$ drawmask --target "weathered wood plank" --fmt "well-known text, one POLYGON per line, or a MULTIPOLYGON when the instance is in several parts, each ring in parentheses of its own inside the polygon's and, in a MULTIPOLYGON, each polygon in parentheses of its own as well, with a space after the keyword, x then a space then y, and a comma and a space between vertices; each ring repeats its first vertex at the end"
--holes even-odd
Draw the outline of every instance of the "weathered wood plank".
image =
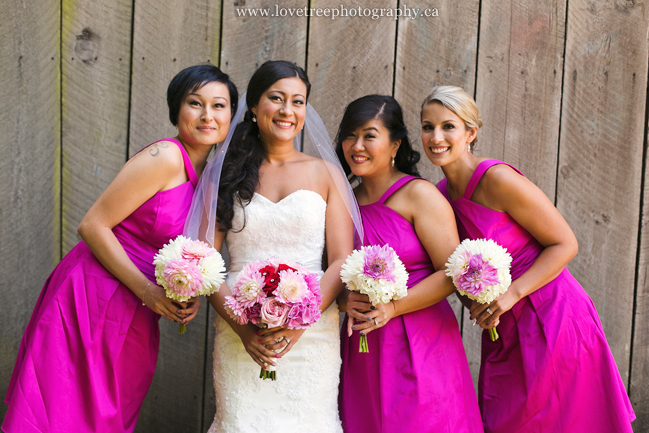
MULTIPOLYGON (((476 99, 485 126, 480 130, 476 155, 492 157, 506 161, 518 167, 552 199, 554 199, 558 141, 565 26, 565 1, 548 0, 540 1, 524 1, 501 0, 481 3, 480 34, 478 60, 476 99)), ((475 384, 479 374, 482 329, 472 325, 466 313, 463 322, 463 339, 475 384)))
MULTIPOLYGON (((394 18, 385 16, 375 20, 369 17, 350 16, 333 19, 325 17, 310 16, 308 59, 308 73, 313 86, 310 101, 322 118, 333 140, 346 105, 357 98, 369 94, 392 94, 396 25, 394 18)), ((341 8, 341 2, 334 0, 321 0, 311 3, 311 8, 341 8)), ((397 8, 397 0, 380 0, 372 3, 371 8, 397 8)), ((345 9, 366 10, 368 6, 356 0, 344 5, 345 9)))
POLYGON ((637 418, 634 424, 634 431, 641 432, 649 430, 649 190, 647 182, 649 175, 648 171, 649 165, 645 159, 643 202, 638 264, 636 293, 635 304, 634 329, 631 366, 628 392, 637 418))
POLYGON ((593 299, 606 332, 608 341, 623 379, 628 382, 633 299, 641 181, 648 52, 647 30, 648 24, 642 4, 572 0, 568 3, 568 24, 566 42, 564 91, 561 121, 557 206, 576 234, 581 251, 569 266, 570 270, 593 299))
MULTIPOLYGON (((304 67, 306 55, 306 41, 307 17, 295 15, 295 10, 308 7, 308 0, 290 0, 277 6, 286 9, 293 8, 294 16, 276 17, 250 16, 250 10, 254 7, 258 12, 262 9, 275 14, 279 11, 274 6, 278 3, 268 0, 243 2, 239 1, 227 1, 223 3, 223 35, 221 46, 220 68, 234 81, 241 95, 245 92, 250 78, 256 69, 267 60, 285 60, 293 62, 299 66, 304 67)), ((204 383, 203 430, 207 430, 213 421, 215 413, 215 394, 213 382, 213 353, 215 333, 213 323, 215 316, 214 310, 210 307, 207 318, 207 348, 204 383)), ((227 255, 223 257, 228 261, 227 255)))
MULTIPOLYGON (((0 265, 0 298, 5 306, 11 306, 0 318, 0 395, 5 395, 17 356, 19 343, 45 280, 60 258, 60 54, 59 50, 60 24, 60 3, 41 0, 25 1, 9 0, 0 17, 0 32, 2 39, 0 46, 0 152, 0 265)), ((7 406, 2 404, 0 408, 0 424, 4 418, 7 406)))
POLYGON ((81 241, 75 229, 89 208, 114 178, 126 159, 128 121, 131 48, 131 26, 132 0, 108 2, 62 0, 62 184, 62 231, 63 255, 81 241))
POLYGON ((245 93, 249 79, 257 68, 267 60, 286 60, 294 63, 301 67, 305 67, 307 18, 302 11, 299 16, 295 13, 299 9, 303 11, 307 7, 309 2, 305 0, 288 0, 280 5, 274 0, 259 0, 255 1, 224 1, 223 18, 223 32, 220 66, 225 73, 229 74, 237 86, 241 94, 245 93), (269 14, 287 14, 285 17, 274 17, 250 16, 254 8, 260 15, 262 10, 267 10, 269 14), (289 8, 294 13, 292 17, 288 15, 289 8))
POLYGON ((196 64, 208 62, 218 64, 221 14, 220 2, 209 2, 194 0, 138 0, 135 4, 133 38, 133 62, 129 143, 131 155, 155 140, 176 135, 176 129, 169 123, 166 99, 166 89, 173 76, 186 67, 196 64))
MULTIPOLYGON (((129 149, 131 155, 152 141, 178 134, 169 121, 166 100, 166 91, 168 84, 175 74, 185 67, 206 62, 218 63, 221 14, 221 2, 209 2, 194 0, 138 0, 134 5, 133 31, 132 76, 129 149)), ((160 350, 156 372, 151 387, 143 405, 136 432, 164 431, 185 432, 202 432, 204 378, 207 302, 203 300, 204 305, 199 314, 190 325, 186 334, 178 335, 177 325, 165 320, 160 320, 161 330, 160 350)))
MULTIPOLYGON (((421 139, 420 107, 425 97, 435 85, 454 85, 462 87, 472 95, 475 84, 477 49, 479 0, 474 0, 461 3, 446 1, 435 5, 438 9, 438 17, 422 17, 417 19, 401 18, 398 23, 398 32, 394 95, 404 109, 404 114, 413 147, 421 153, 421 159, 418 168, 421 175, 435 183, 443 177, 442 170, 430 163, 423 150, 421 139)), ((463 308, 456 295, 448 298, 460 325, 462 324, 463 308)), ((468 358, 472 371, 478 372, 480 357, 468 358)))
POLYGON ((483 2, 482 9, 480 45, 476 98, 485 126, 481 131, 477 150, 479 154, 503 160, 516 166, 553 200, 555 194, 562 79, 565 26, 566 0, 521 1, 502 0, 483 2))
POLYGON ((421 175, 436 183, 443 177, 442 170, 432 165, 424 153, 420 137, 421 126, 420 119, 420 107, 425 97, 435 85, 453 85, 463 87, 470 95, 474 92, 476 68, 479 0, 460 2, 444 1, 434 5, 438 8, 438 17, 421 17, 417 19, 401 18, 398 22, 398 32, 394 96, 403 107, 412 145, 420 152, 422 158, 418 166, 421 175))

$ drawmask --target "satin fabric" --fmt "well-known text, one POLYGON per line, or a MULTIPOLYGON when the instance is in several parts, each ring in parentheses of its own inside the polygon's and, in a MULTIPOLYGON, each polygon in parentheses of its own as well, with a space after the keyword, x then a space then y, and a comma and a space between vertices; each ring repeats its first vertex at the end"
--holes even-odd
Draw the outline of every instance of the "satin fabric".
MULTIPOLYGON (((346 321, 341 332, 343 365, 341 371, 339 406, 344 431, 348 433, 408 433, 412 432, 471 433, 483 431, 474 389, 456 318, 446 299, 430 307, 393 318, 384 326, 367 334, 369 353, 359 353, 359 332, 355 331, 350 339, 347 335, 346 321)), ((383 203, 400 188, 417 177, 405 176, 393 184, 377 203, 360 207, 365 233, 364 245, 391 245, 409 272, 408 288, 412 287, 436 271, 429 256, 418 238, 412 225, 398 213, 383 203)))
MULTIPOLYGON (((3 432, 130 432, 134 430, 142 402, 152 380, 157 359, 159 338, 158 315, 142 304, 139 298, 103 267, 83 241, 67 254, 47 279, 21 341, 19 352, 5 401, 9 405, 2 427, 3 432)), ((134 264, 155 284, 153 257, 162 246, 182 232, 197 178, 188 156, 181 144, 173 139, 164 139, 173 142, 181 149, 189 181, 172 189, 158 192, 112 230, 134 264)))
MULTIPOLYGON (((607 342, 593 302, 566 268, 554 280, 521 300, 509 311, 500 316, 500 323, 497 327, 500 338, 492 343, 487 331, 483 331, 481 365, 479 381, 479 402, 486 433, 549 433, 554 432, 589 433, 632 432, 631 423, 635 416, 607 342)), ((507 249, 512 257, 511 273, 513 281, 519 277, 533 264, 544 247, 506 213, 492 210, 469 200, 485 172, 494 165, 504 163, 497 160, 485 160, 478 165, 471 178, 463 197, 450 201, 455 212, 460 239, 491 239, 507 249)), ((446 178, 436 186, 448 200, 446 178)))

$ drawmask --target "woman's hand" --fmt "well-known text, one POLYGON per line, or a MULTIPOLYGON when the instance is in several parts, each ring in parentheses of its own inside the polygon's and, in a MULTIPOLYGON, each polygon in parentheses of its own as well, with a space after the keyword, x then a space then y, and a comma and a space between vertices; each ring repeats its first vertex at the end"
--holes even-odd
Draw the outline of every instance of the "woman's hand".
POLYGON ((278 354, 271 350, 265 347, 259 334, 260 328, 251 323, 233 327, 233 330, 237 333, 241 340, 244 347, 253 360, 263 368, 265 368, 269 365, 277 365, 275 358, 278 358, 278 354))
POLYGON ((279 327, 281 328, 271 328, 261 329, 258 333, 260 337, 260 341, 262 345, 276 353, 276 358, 280 358, 290 351, 290 350, 296 343, 305 331, 305 329, 289 329, 279 327))
POLYGON ((499 322, 499 317, 507 311, 509 311, 520 299, 516 290, 510 286, 509 290, 499 296, 490 304, 481 304, 474 300, 470 309, 471 312, 470 319, 473 320, 484 329, 490 329, 495 327, 499 322))
POLYGON ((391 301, 385 304, 378 304, 374 307, 370 302, 368 296, 355 292, 349 294, 347 311, 349 315, 361 323, 356 324, 352 324, 352 320, 348 320, 348 334, 350 337, 353 330, 360 330, 363 335, 366 335, 373 330, 385 326, 396 314, 395 304, 391 301))
POLYGON ((142 302, 150 309, 154 312, 174 322, 182 323, 186 325, 196 317, 200 309, 201 302, 199 297, 192 298, 186 302, 182 303, 174 301, 166 296, 165 289, 157 285, 152 285, 146 290, 142 302))

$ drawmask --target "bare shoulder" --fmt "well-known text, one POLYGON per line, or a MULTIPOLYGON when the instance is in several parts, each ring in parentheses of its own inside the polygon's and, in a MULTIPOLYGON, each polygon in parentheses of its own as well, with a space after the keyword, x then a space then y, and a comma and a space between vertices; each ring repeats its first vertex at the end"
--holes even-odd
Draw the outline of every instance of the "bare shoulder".
POLYGON ((481 182, 488 191, 496 190, 500 190, 503 188, 509 188, 517 184, 524 184, 530 182, 525 177, 509 166, 505 164, 497 164, 488 169, 483 176, 481 182))
POLYGON ((184 169, 184 162, 182 153, 178 146, 173 142, 169 141, 159 141, 144 148, 130 159, 126 164, 125 168, 130 165, 133 169, 144 170, 152 169, 156 170, 160 170, 166 173, 173 173, 184 169))
POLYGON ((404 194, 408 200, 419 203, 439 203, 437 202, 448 204, 447 200, 445 198, 439 191, 435 185, 429 181, 424 179, 414 179, 409 182, 402 188, 404 194))

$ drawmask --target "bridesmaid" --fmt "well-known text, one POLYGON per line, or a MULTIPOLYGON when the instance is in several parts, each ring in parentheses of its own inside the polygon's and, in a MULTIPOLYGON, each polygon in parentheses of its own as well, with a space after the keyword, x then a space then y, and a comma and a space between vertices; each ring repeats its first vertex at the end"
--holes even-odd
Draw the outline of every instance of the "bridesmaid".
POLYGON ((411 148, 400 105, 390 96, 369 95, 353 101, 345 111, 336 140, 338 154, 348 175, 361 181, 355 192, 360 206, 365 233, 364 245, 391 245, 409 271, 408 297, 373 307, 367 296, 345 290, 339 299, 341 310, 356 319, 353 334, 342 332, 342 360, 339 406, 344 430, 349 433, 364 432, 390 433, 409 432, 482 432, 479 410, 456 318, 446 298, 455 291, 451 281, 444 273, 445 263, 459 242, 452 210, 444 198, 431 183, 419 177, 415 166, 420 154, 411 148), (359 353, 359 331, 367 335, 369 353, 359 353))
POLYGON ((181 233, 197 181, 212 145, 225 139, 238 98, 236 88, 226 75, 213 65, 198 65, 183 70, 171 81, 167 93, 170 120, 178 129, 178 136, 155 142, 130 159, 84 217, 78 229, 83 240, 66 255, 46 281, 24 335, 5 401, 9 406, 2 427, 3 432, 130 432, 134 430, 142 402, 151 383, 157 359, 159 335, 158 320, 160 316, 176 322, 188 323, 196 316, 201 302, 177 304, 166 298, 163 288, 155 284, 153 257, 164 244, 181 233))
POLYGON ((422 124, 421 137, 426 154, 433 164, 442 168, 446 178, 438 183, 439 190, 449 201, 455 212, 461 239, 489 238, 507 248, 513 259, 511 270, 513 281, 508 291, 486 306, 463 299, 479 325, 488 330, 496 325, 501 338, 492 343, 487 332, 482 333, 482 359, 479 382, 479 401, 486 432, 589 432, 633 432, 630 424, 635 417, 592 301, 565 267, 577 252, 577 242, 569 226, 544 193, 511 165, 492 159, 478 158, 472 154, 481 122, 474 100, 462 88, 447 86, 434 87, 422 105, 421 120, 422 124))

